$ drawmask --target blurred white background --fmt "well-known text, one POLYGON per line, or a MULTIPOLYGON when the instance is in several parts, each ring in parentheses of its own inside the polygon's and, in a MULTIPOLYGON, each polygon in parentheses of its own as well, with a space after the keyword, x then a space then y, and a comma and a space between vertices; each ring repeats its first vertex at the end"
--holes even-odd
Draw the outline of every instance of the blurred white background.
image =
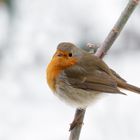
MULTIPOLYGON (((0 0, 0 140, 64 140, 68 139, 69 133, 68 131, 70 122, 72 121, 74 115, 75 109, 64 104, 55 97, 47 86, 45 78, 45 69, 55 51, 57 44, 62 41, 67 41, 72 42, 82 47, 86 45, 88 42, 100 44, 104 39, 116 21, 124 7, 127 5, 128 0, 75 0, 28 0, 0 0)), ((134 94, 127 91, 128 96, 116 95, 110 95, 101 99, 87 110, 82 131, 80 140, 89 140, 93 139, 98 140, 140 140, 140 95, 134 94)), ((115 70, 130 83, 140 86, 140 17, 140 7, 137 8, 129 20, 123 31, 105 58, 106 63, 115 70)))

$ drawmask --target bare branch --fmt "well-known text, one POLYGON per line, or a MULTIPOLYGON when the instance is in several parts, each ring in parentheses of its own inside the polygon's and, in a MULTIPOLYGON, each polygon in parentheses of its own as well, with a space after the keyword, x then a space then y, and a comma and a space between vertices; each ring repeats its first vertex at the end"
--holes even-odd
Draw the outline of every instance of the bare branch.
POLYGON ((101 45, 100 47, 95 54, 97 56, 101 58, 102 58, 111 47, 114 42, 115 41, 122 30, 124 26, 128 20, 130 16, 138 4, 139 2, 139 0, 130 0, 126 7, 119 18, 114 26, 104 41, 101 45))
POLYGON ((82 126, 85 113, 86 110, 82 109, 77 109, 75 113, 74 122, 77 117, 80 119, 77 120, 78 122, 76 127, 75 125, 73 129, 73 125, 70 126, 71 136, 70 134, 69 140, 79 140, 79 138, 82 126))
MULTIPOLYGON (((102 58, 103 58, 106 53, 111 47, 114 42, 122 30, 127 21, 134 10, 138 4, 140 0, 129 0, 129 1, 126 7, 119 18, 114 26, 104 41, 98 49, 96 53, 95 54, 97 57, 102 58)), ((81 131, 82 125, 76 125, 71 131, 69 140, 79 140, 80 133, 81 131)), ((77 109, 75 114, 74 121, 76 117, 77 118, 78 115, 79 117, 79 112, 81 114, 79 119, 80 123, 83 123, 83 121, 85 113, 86 110, 83 110, 77 109)))
POLYGON ((94 54, 95 54, 96 50, 97 51, 99 47, 100 46, 92 43, 87 43, 86 47, 87 45, 88 49, 89 47, 90 49, 89 53, 94 54))

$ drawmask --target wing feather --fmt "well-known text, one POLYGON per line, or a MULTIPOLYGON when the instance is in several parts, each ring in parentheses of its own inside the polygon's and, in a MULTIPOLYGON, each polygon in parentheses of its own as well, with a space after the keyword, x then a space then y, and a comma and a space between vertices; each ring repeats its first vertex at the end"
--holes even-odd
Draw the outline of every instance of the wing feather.
POLYGON ((89 71, 82 67, 78 66, 73 66, 75 67, 71 67, 65 70, 64 69, 65 76, 68 82, 72 87, 86 90, 90 91, 94 90, 93 91, 105 92, 112 93, 119 93, 124 94, 126 93, 122 93, 117 87, 117 83, 116 82, 110 75, 103 71, 98 69, 98 70, 93 69, 92 71, 89 71))

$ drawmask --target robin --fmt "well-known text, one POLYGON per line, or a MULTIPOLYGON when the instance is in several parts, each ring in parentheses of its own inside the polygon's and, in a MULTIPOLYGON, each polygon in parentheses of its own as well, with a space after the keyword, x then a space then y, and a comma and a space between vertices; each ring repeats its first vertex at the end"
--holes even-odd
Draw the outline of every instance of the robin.
POLYGON ((122 78, 113 70, 108 67, 104 62, 104 61, 97 57, 77 47, 73 44, 68 42, 63 42, 58 45, 57 50, 47 68, 46 74, 47 76, 47 81, 49 86, 55 95, 59 97, 62 100, 71 105, 75 106, 75 107, 84 109, 85 108, 95 101, 102 93, 120 94, 127 95, 120 90, 121 89, 125 89, 133 92, 140 93, 140 88, 137 87, 129 84, 122 78))

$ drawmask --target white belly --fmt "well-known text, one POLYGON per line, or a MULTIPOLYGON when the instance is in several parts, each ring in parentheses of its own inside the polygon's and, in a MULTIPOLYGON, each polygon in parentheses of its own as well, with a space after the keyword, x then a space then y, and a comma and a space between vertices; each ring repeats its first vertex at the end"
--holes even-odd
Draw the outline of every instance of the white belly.
POLYGON ((90 91, 88 91, 81 89, 74 88, 69 85, 64 84, 66 83, 61 83, 61 86, 59 86, 60 84, 56 86, 56 91, 55 95, 59 97, 60 99, 69 104, 75 107, 80 108, 85 108, 89 105, 94 102, 98 99, 99 95, 102 95, 98 92, 90 91))

